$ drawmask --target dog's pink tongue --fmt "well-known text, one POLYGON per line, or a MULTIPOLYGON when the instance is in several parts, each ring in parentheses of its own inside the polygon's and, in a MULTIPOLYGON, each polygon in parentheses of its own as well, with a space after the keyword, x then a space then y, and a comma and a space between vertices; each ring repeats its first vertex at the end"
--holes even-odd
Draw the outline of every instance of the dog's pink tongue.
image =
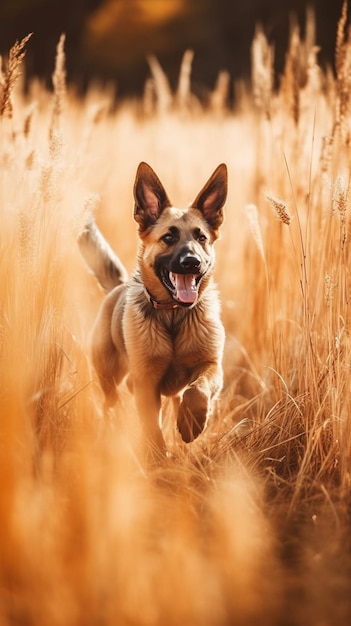
POLYGON ((177 299, 181 302, 188 303, 192 303, 196 301, 197 295, 196 276, 191 274, 175 274, 174 272, 173 277, 175 285, 177 299))

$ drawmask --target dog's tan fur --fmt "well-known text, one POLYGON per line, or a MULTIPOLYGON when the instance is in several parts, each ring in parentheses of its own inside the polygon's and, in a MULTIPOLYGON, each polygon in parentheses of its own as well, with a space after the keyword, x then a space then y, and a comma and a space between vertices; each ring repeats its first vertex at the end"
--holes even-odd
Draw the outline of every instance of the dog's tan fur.
POLYGON ((136 270, 129 280, 123 266, 106 242, 94 222, 90 223, 82 234, 79 241, 82 253, 107 294, 98 315, 93 333, 92 350, 93 363, 105 395, 107 407, 112 406, 118 398, 118 386, 128 373, 128 385, 133 391, 139 416, 148 441, 162 451, 165 447, 160 423, 161 395, 172 396, 178 412, 177 422, 180 433, 186 442, 192 441, 204 428, 210 415, 213 401, 222 389, 222 358, 224 343, 224 330, 221 322, 219 297, 212 279, 214 260, 213 244, 223 219, 222 209, 227 195, 227 170, 224 164, 218 167, 188 209, 180 209, 173 207, 158 177, 146 163, 141 163, 138 168, 134 189, 135 206, 134 217, 139 225, 140 245, 136 270))

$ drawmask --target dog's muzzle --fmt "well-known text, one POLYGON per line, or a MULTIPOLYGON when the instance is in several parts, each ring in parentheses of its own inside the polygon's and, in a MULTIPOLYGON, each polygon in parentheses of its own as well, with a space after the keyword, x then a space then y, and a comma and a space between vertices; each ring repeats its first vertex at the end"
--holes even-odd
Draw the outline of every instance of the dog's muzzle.
POLYGON ((198 295, 198 291, 199 281, 201 277, 201 259, 193 250, 186 246, 172 259, 169 265, 168 279, 173 288, 173 297, 180 303, 186 306, 190 306, 196 302, 198 295))
POLYGON ((168 276, 174 290, 174 297, 181 303, 187 305, 195 303, 198 295, 198 287, 200 275, 201 259, 191 252, 186 252, 181 254, 171 264, 170 270, 168 276))
POLYGON ((155 269, 157 274, 165 287, 166 287, 173 299, 178 305, 186 307, 191 307, 196 304, 199 294, 199 288, 202 280, 208 272, 213 262, 212 257, 206 260, 202 258, 192 246, 186 245, 174 254, 166 255, 160 255, 157 260, 155 269))

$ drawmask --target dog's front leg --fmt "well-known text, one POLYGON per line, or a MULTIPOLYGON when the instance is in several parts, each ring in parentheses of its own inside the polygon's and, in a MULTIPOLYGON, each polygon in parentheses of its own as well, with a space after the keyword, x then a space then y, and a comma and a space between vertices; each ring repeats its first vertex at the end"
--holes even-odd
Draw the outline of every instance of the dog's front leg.
POLYGON ((223 382, 223 377, 222 370, 216 365, 210 365, 197 379, 186 388, 178 411, 177 425, 183 439, 187 443, 193 441, 203 430, 211 414, 212 402, 221 390, 223 382))
POLYGON ((157 385, 144 374, 143 379, 134 378, 133 383, 134 393, 136 405, 148 449, 148 453, 155 457, 164 457, 166 454, 166 448, 160 424, 161 398, 157 385))

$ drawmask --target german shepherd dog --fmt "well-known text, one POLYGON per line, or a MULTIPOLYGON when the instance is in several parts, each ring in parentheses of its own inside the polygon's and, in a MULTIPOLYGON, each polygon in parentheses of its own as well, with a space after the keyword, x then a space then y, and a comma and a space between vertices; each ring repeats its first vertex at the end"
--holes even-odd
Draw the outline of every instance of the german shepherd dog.
POLYGON ((103 302, 94 327, 92 341, 92 360, 105 396, 105 409, 111 408, 118 398, 117 387, 128 373, 127 385, 134 393, 138 413, 148 442, 162 453, 166 453, 161 424, 161 396, 172 396, 177 412, 177 425, 183 440, 188 443, 195 439, 206 426, 214 401, 221 391, 223 379, 222 362, 225 335, 221 321, 219 297, 212 278, 215 257, 213 246, 223 219, 222 209, 227 197, 227 169, 225 164, 219 165, 188 209, 174 208, 157 175, 148 164, 141 162, 137 170, 134 191, 134 218, 137 222, 140 241, 135 272, 129 280, 124 267, 92 220, 80 234, 79 243, 82 254, 107 295, 103 302))

